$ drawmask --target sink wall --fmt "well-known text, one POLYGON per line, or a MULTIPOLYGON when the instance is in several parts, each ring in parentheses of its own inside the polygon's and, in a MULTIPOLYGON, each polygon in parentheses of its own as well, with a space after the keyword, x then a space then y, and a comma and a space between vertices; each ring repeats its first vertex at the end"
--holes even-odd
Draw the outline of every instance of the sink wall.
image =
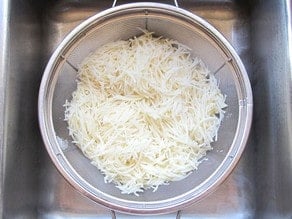
POLYGON ((257 215, 266 218, 286 217, 291 219, 292 213, 292 137, 291 96, 292 92, 291 57, 291 19, 290 15, 291 11, 290 1, 285 2, 283 1, 267 1, 263 2, 259 1, 255 6, 252 16, 251 28, 253 71, 252 83, 255 104, 254 111, 254 125, 253 134, 256 163, 255 169, 256 173, 256 191, 257 215))
POLYGON ((1 205, 3 218, 36 218, 38 205, 38 181, 39 172, 42 163, 40 158, 42 149, 42 142, 38 126, 37 113, 37 92, 42 74, 44 63, 42 52, 42 31, 39 18, 40 12, 38 10, 37 1, 33 2, 27 1, 1 1, 1 23, 7 27, 2 29, 1 48, 4 48, 1 59, 1 96, 1 118, 1 163, 1 205))

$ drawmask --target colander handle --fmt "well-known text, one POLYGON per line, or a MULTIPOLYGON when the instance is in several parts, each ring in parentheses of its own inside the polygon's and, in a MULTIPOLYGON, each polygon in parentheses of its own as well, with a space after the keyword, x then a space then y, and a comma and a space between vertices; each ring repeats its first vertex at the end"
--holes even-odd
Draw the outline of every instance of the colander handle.
MULTIPOLYGON (((178 2, 177 0, 173 0, 174 5, 177 7, 179 7, 178 2)), ((113 7, 115 7, 118 0, 113 0, 112 8, 113 7)))

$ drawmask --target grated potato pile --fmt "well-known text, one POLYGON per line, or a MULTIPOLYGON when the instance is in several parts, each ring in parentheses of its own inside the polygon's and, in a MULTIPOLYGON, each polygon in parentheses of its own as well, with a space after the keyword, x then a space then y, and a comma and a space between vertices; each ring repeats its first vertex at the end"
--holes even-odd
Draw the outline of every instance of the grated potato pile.
POLYGON ((183 179, 196 169, 208 150, 212 149, 210 143, 216 140, 219 126, 223 117, 225 104, 225 97, 220 91, 215 78, 198 58, 192 58, 190 51, 187 47, 173 40, 160 37, 154 37, 152 33, 146 32, 142 35, 125 41, 122 40, 104 45, 84 60, 79 68, 77 89, 72 93, 72 100, 65 102, 65 119, 68 123, 69 134, 80 149, 103 174, 105 182, 113 182, 123 193, 136 195, 151 187, 155 192, 158 186, 183 179))

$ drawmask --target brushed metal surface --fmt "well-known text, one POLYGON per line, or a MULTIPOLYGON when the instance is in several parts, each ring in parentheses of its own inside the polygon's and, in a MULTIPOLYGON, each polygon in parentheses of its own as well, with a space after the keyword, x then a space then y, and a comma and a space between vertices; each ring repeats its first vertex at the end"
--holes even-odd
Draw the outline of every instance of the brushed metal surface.
POLYGON ((255 112, 254 127, 254 142, 256 157, 256 166, 255 170, 256 188, 257 217, 268 218, 292 218, 292 126, 291 111, 292 107, 291 102, 292 98, 291 45, 292 40, 291 35, 291 8, 290 1, 279 1, 266 1, 265 4, 256 4, 254 10, 258 14, 251 24, 253 29, 258 31, 251 32, 252 41, 253 69, 253 82, 254 92, 259 94, 255 96, 257 104, 255 112))
POLYGON ((32 218, 37 216, 38 184, 38 175, 40 164, 39 154, 42 143, 37 122, 37 110, 35 106, 37 99, 37 91, 41 77, 40 71, 42 63, 41 29, 38 20, 38 14, 35 10, 38 5, 22 1, 1 1, 1 10, 8 10, 2 21, 6 22, 7 27, 0 30, 5 32, 3 36, 5 40, 2 52, 4 52, 1 66, 2 70, 0 78, 3 85, 0 92, 4 99, 4 105, 1 104, 1 114, 4 113, 4 118, 1 118, 1 125, 3 125, 3 131, 1 134, 1 148, 3 151, 1 158, 1 179, 2 199, 3 218, 32 218))
POLYGON ((2 32, 0 35, 0 48, 2 48, 1 52, 0 53, 0 218, 2 214, 3 216, 3 207, 4 201, 3 196, 4 188, 4 182, 3 178, 4 174, 4 167, 5 163, 4 154, 5 153, 4 148, 6 142, 5 141, 5 133, 4 129, 5 125, 5 98, 6 94, 5 90, 6 84, 6 74, 5 74, 7 67, 7 49, 8 41, 7 37, 8 33, 8 2, 6 1, 1 5, 0 10, 0 30, 1 28, 2 32))
MULTIPOLYGON (((288 32, 291 27, 291 8, 290 1, 267 0, 263 1, 213 0, 180 0, 179 6, 197 14, 210 22, 224 35, 235 48, 243 61, 251 79, 254 96, 254 109, 255 113, 252 132, 245 151, 236 169, 216 191, 198 203, 177 213, 161 216, 148 216, 139 218, 180 218, 184 219, 195 218, 292 218, 292 196, 291 95, 292 78, 291 71, 291 36, 288 32)), ((115 213, 98 205, 76 192, 59 174, 53 166, 44 148, 38 128, 37 119, 37 98, 39 85, 45 65, 52 52, 70 30, 88 17, 111 6, 113 2, 108 0, 96 1, 92 0, 78 1, 74 0, 46 1, 2 0, 0 8, 1 27, 0 38, 1 51, 0 93, 0 211, 2 218, 138 218, 119 213, 115 213)), ((161 2, 173 4, 171 0, 161 2)), ((118 5, 126 1, 119 0, 118 5)))

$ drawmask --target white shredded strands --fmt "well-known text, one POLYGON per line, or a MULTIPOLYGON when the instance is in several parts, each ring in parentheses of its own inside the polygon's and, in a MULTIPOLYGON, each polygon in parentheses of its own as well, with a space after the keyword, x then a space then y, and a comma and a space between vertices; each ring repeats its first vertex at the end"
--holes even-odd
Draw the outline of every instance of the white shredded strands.
POLYGON ((73 92, 71 101, 65 101, 65 119, 68 123, 69 133, 78 147, 104 175, 105 182, 114 182, 122 193, 137 195, 147 189, 152 187, 155 192, 159 185, 167 184, 171 181, 178 181, 188 176, 192 171, 196 169, 208 150, 212 149, 210 143, 217 139, 217 132, 224 114, 225 102, 225 97, 220 91, 215 78, 198 58, 193 59, 188 48, 174 40, 154 37, 152 33, 146 32, 142 35, 126 41, 118 41, 104 45, 83 61, 78 73, 78 83, 77 90, 73 92))

